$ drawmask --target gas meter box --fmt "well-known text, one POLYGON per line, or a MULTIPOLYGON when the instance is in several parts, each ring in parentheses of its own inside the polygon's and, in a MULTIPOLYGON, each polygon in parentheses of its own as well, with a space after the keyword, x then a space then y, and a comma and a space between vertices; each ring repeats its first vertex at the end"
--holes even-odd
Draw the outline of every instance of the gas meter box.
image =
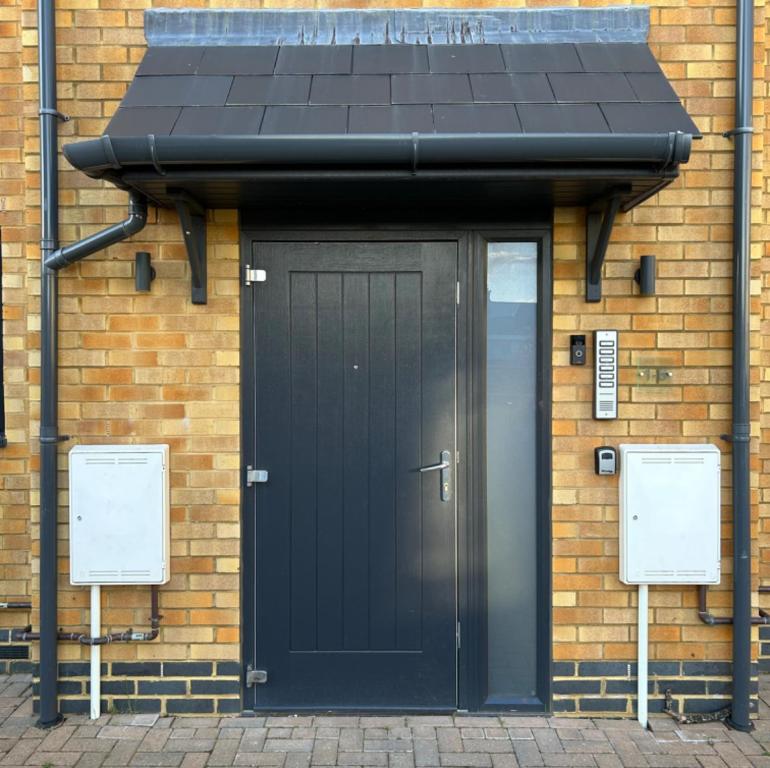
POLYGON ((161 584, 169 581, 169 445, 79 445, 69 452, 70 581, 73 585, 146 584, 161 584))
POLYGON ((707 444, 683 445, 638 445, 620 445, 620 580, 627 584, 718 584, 720 579, 720 450, 715 446, 707 444))

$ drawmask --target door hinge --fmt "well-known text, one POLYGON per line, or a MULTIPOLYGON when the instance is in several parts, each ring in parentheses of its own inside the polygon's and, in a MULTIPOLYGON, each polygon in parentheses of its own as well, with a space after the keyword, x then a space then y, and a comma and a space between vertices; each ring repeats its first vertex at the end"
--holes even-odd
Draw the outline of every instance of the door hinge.
POLYGON ((245 681, 246 687, 251 687, 256 684, 267 684, 268 676, 267 670, 253 669, 252 665, 248 665, 246 669, 245 681))
POLYGON ((266 270, 254 268, 247 264, 244 269, 244 284, 248 286, 254 283, 266 281, 266 270))
POLYGON ((268 480, 269 474, 267 470, 254 469, 251 465, 247 465, 246 470, 246 487, 250 487, 256 483, 266 483, 268 480))
POLYGON ((461 626, 460 622, 456 622, 456 645, 457 649, 461 649, 461 626))

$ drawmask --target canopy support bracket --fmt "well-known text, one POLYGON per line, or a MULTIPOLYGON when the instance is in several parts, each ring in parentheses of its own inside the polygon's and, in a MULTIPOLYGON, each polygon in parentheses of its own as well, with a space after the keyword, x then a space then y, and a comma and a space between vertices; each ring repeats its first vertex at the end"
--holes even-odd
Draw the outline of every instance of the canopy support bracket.
POLYGON ((177 211, 191 269, 191 298, 193 304, 207 304, 207 261, 206 238, 206 219, 205 210, 194 198, 184 191, 179 190, 170 192, 177 211))
POLYGON ((622 190, 614 190, 602 205, 596 205, 589 208, 586 217, 586 302, 599 302, 601 298, 602 267, 604 262, 615 218, 620 208, 622 190))

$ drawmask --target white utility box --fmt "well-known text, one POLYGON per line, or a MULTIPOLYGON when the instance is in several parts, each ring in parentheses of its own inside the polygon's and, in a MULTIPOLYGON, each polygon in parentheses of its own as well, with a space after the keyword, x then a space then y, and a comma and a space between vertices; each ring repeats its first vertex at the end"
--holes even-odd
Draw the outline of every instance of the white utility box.
POLYGON ((720 452, 716 446, 705 444, 675 445, 637 445, 620 445, 620 580, 628 584, 717 584, 720 579, 720 452))
POLYGON ((169 581, 169 445, 79 445, 69 452, 70 581, 74 585, 145 584, 161 584, 169 581))

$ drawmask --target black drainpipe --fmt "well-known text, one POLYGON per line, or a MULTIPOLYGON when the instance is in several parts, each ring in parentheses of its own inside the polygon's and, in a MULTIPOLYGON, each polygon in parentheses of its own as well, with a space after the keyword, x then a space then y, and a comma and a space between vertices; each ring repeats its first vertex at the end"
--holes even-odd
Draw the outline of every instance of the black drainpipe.
POLYGON ((125 239, 144 227, 148 215, 145 197, 132 191, 129 198, 128 214, 125 220, 63 248, 58 248, 58 179, 57 120, 65 119, 56 108, 56 49, 54 0, 38 0, 40 125, 41 225, 41 314, 40 461, 40 603, 39 727, 50 728, 63 720, 58 708, 57 686, 58 682, 57 644, 59 637, 57 615, 57 453, 58 443, 69 438, 58 434, 58 333, 57 278, 58 270, 112 244, 125 239))
POLYGON ((732 447, 733 459, 732 484, 734 536, 733 617, 733 677, 732 710, 728 723, 737 730, 748 731, 753 728, 750 717, 751 673, 751 584, 750 477, 749 470, 750 448, 750 404, 749 381, 750 219, 752 118, 753 64, 753 0, 736 0, 736 77, 735 128, 730 133, 734 142, 733 265, 732 447))
POLYGON ((57 683, 57 493, 58 396, 57 355, 58 350, 57 293, 57 273, 45 265, 48 257, 58 246, 58 203, 57 122, 59 118, 56 96, 56 49, 54 0, 38 0, 39 72, 39 99, 41 203, 41 352, 40 455, 40 680, 40 706, 38 726, 51 728, 63 718, 58 710, 57 683))

